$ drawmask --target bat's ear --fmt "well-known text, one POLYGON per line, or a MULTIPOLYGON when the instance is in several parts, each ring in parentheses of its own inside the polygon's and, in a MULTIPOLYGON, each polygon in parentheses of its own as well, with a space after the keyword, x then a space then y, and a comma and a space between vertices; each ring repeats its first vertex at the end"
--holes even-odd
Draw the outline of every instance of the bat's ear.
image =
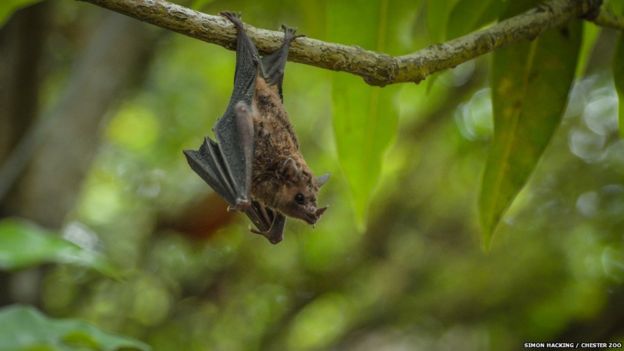
POLYGON ((330 173, 326 173, 316 178, 316 182, 319 188, 323 186, 329 179, 330 177, 330 173))
POLYGON ((299 167, 296 163, 292 158, 289 158, 284 161, 280 170, 281 175, 287 180, 295 180, 300 175, 300 171, 299 167))

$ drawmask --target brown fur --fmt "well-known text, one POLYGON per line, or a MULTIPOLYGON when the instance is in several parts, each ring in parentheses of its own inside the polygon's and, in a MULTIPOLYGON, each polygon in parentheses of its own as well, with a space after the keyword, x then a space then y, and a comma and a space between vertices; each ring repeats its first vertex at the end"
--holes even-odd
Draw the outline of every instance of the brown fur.
POLYGON ((257 79, 253 106, 254 114, 255 147, 254 154, 252 182, 252 196, 257 200, 268 206, 279 210, 288 214, 288 207, 297 193, 303 193, 307 201, 315 203, 318 189, 313 175, 300 152, 297 138, 294 132, 275 86, 269 86, 260 75, 257 79))

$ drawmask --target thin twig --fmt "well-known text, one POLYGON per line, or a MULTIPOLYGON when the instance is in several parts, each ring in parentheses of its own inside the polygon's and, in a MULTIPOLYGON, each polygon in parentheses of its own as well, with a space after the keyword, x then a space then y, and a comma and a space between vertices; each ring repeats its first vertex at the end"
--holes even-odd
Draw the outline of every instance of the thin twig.
MULTIPOLYGON (((519 15, 500 22, 490 27, 441 44, 432 46, 408 55, 394 57, 386 54, 363 49, 359 47, 327 42, 305 37, 297 39, 291 46, 288 60, 332 70, 348 72, 363 77, 368 84, 380 86, 403 82, 419 82, 433 73, 454 67, 462 63, 506 45, 523 40, 532 40, 546 30, 560 25, 589 13, 600 2, 595 0, 553 0, 519 15)), ((82 0, 182 34, 231 49, 235 48, 235 30, 230 22, 219 16, 208 15, 164 0, 82 0)), ((271 52, 278 48, 283 34, 279 32, 256 28, 246 25, 246 30, 261 52, 271 52)), ((623 20, 611 15, 603 14, 603 10, 595 17, 594 22, 622 28, 623 20)))

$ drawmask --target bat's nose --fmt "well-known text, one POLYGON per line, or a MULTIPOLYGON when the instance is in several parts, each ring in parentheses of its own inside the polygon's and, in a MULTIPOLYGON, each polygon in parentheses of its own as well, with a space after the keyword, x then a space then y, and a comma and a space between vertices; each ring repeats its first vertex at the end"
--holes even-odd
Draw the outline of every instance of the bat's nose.
POLYGON ((312 209, 307 212, 304 218, 304 219, 307 223, 312 225, 316 223, 322 214, 326 211, 327 207, 322 207, 324 208, 312 209))
POLYGON ((326 211, 328 207, 326 205, 325 207, 317 209, 315 213, 315 214, 317 218, 317 219, 326 211))

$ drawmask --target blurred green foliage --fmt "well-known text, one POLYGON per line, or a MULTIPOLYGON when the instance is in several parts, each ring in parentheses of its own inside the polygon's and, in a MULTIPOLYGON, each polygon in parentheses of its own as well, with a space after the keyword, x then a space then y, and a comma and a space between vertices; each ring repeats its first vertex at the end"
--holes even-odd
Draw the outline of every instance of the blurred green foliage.
MULTIPOLYGON (((68 217, 61 235, 103 251, 111 262, 129 272, 116 281, 73 265, 58 264, 47 271, 41 283, 41 306, 49 315, 84 320, 101 328, 145 341, 155 350, 505 350, 521 348, 524 341, 574 340, 579 324, 589 330, 581 341, 623 340, 624 329, 606 316, 624 314, 613 306, 624 299, 623 217, 624 209, 624 142, 617 137, 617 98, 610 67, 592 63, 607 53, 594 49, 604 38, 604 31, 596 29, 592 37, 584 36, 587 69, 576 75, 565 114, 550 139, 550 143, 524 188, 498 226, 500 234, 487 255, 480 250, 477 197, 490 141, 496 130, 491 101, 498 99, 488 71, 493 58, 484 57, 438 75, 432 84, 372 88, 356 77, 293 63, 287 64, 283 96, 307 162, 316 173, 332 172, 333 176, 319 196, 319 203, 331 206, 315 229, 293 220, 288 223, 284 241, 275 247, 248 232, 246 219, 237 215, 232 223, 192 235, 180 225, 191 221, 184 217, 213 193, 187 166, 180 150, 197 147, 225 108, 232 88, 235 53, 172 33, 163 37, 154 49, 153 60, 138 90, 128 91, 104 128, 102 146, 82 188, 78 205, 68 217)), ((282 23, 298 27, 299 32, 314 38, 332 40, 396 54, 407 53, 486 24, 491 18, 484 7, 478 20, 449 21, 449 16, 462 18, 460 8, 474 1, 385 1, 353 3, 317 1, 236 1, 195 1, 195 6, 212 15, 224 10, 242 11, 245 21, 260 28, 277 28, 282 23)), ((61 24, 54 33, 56 42, 76 40, 69 29, 82 15, 104 11, 82 3, 58 3, 54 19, 61 24)), ((58 96, 77 46, 65 45, 66 54, 51 56, 49 64, 57 69, 44 82, 51 101, 58 96)), ((574 72, 572 55, 560 55, 568 75, 574 72)), ((216 212, 204 211, 200 218, 215 218, 216 212)), ((553 51, 564 50, 563 45, 553 44, 553 51)))
POLYGON ((9 18, 13 13, 21 8, 25 7, 34 3, 41 1, 42 0, 4 0, 0 5, 0 26, 2 26, 9 18))
POLYGON ((457 2, 448 16, 446 34, 446 39, 452 39, 469 33, 497 19, 506 2, 502 0, 464 0, 457 2))
POLYGON ((0 220, 0 270, 14 271, 47 263, 66 263, 94 269, 110 277, 114 277, 118 274, 108 261, 101 255, 92 250, 84 249, 69 241, 62 239, 56 235, 32 223, 10 219, 0 220))
POLYGON ((623 15, 624 13, 624 2, 617 0, 605 0, 603 4, 604 7, 609 11, 616 15, 623 15))
POLYGON ((128 338, 107 334, 83 322, 75 320, 56 320, 48 318, 32 307, 16 305, 0 309, 0 350, 23 350, 56 351, 100 350, 104 351, 131 350, 149 351, 150 347, 144 343, 128 338))
POLYGON ((449 36, 447 36, 448 27, 452 25, 449 21, 449 15, 451 12, 460 1, 456 0, 441 1, 431 0, 427 0, 426 4, 427 26, 429 36, 433 43, 440 43, 449 36))
POLYGON ((576 77, 582 77, 587 70, 590 56, 600 33, 600 28, 592 23, 588 22, 583 22, 582 26, 583 28, 581 48, 578 57, 578 63, 576 69, 576 77))
POLYGON ((613 72, 613 78, 618 95, 619 99, 619 115, 620 135, 624 137, 624 36, 620 32, 620 37, 618 41, 617 46, 616 52, 614 57, 613 72))

